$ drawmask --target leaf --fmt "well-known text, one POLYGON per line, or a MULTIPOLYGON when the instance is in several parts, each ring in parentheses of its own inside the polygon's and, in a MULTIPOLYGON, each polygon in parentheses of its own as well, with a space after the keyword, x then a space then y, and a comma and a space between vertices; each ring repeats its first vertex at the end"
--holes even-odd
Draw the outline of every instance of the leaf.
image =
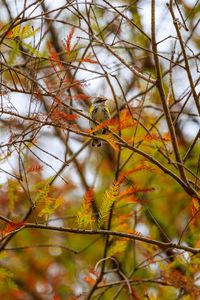
POLYGON ((90 285, 94 285, 96 283, 96 279, 91 276, 85 276, 83 280, 90 285))
POLYGON ((18 229, 19 229, 24 226, 25 223, 23 222, 11 222, 7 223, 5 228, 3 229, 5 230, 1 230, 1 235, 5 236, 7 234, 18 229))
POLYGON ((58 196, 60 197, 56 198, 54 208, 56 209, 61 206, 64 202, 64 200, 63 196, 58 196))
POLYGON ((92 186, 88 191, 86 191, 83 201, 82 207, 79 212, 78 210, 77 217, 77 219, 79 227, 84 228, 85 228, 88 226, 92 227, 95 221, 95 219, 93 216, 93 210, 92 206, 94 199, 94 191, 92 186))
POLYGON ((43 57, 42 56, 39 51, 40 50, 37 50, 29 44, 22 41, 21 42, 21 43, 24 47, 28 49, 28 51, 36 57, 39 58, 43 57))
POLYGON ((49 57, 49 61, 52 67, 52 68, 59 79, 60 79, 60 77, 59 72, 63 72, 64 70, 63 65, 59 57, 56 52, 52 49, 52 47, 50 43, 48 43, 49 57))
POLYGON ((87 131, 89 133, 93 133, 98 131, 104 128, 109 126, 110 122, 109 118, 108 120, 106 120, 99 124, 94 126, 95 127, 87 131))
POLYGON ((28 173, 38 173, 42 171, 43 170, 43 166, 39 164, 34 164, 36 165, 32 165, 28 167, 27 172, 28 173))
POLYGON ((46 216, 47 218, 52 215, 55 211, 54 203, 54 199, 50 197, 46 197, 45 200, 44 208, 38 213, 38 217, 41 217, 46 216))
POLYGON ((14 62, 19 53, 20 49, 19 48, 19 42, 14 40, 12 42, 12 47, 10 52, 9 57, 8 63, 12 65, 14 62))
POLYGON ((116 239, 113 243, 112 241, 111 247, 110 247, 108 252, 109 254, 109 256, 114 256, 121 253, 125 253, 124 252, 126 249, 128 240, 127 240, 116 239))
POLYGON ((79 115, 75 114, 67 114, 66 112, 62 111, 58 108, 54 109, 54 110, 51 115, 52 120, 55 122, 59 121, 59 123, 62 121, 70 121, 75 120, 79 118, 79 115))
MULTIPOLYGON (((34 30, 30 25, 26 25, 22 27, 20 23, 19 25, 14 25, 12 29, 7 32, 6 37, 6 38, 11 39, 13 39, 18 37, 22 40, 36 35, 34 34, 40 30, 39 28, 38 28, 34 30)), ((11 24, 8 24, 8 29, 10 25, 11 24)), ((6 29, 6 27, 3 28, 6 29)))
POLYGON ((61 196, 60 196, 56 199, 53 198, 48 196, 45 200, 44 208, 39 212, 38 216, 41 217, 46 216, 48 218, 54 213, 57 208, 61 206, 64 202, 64 198, 61 196))
POLYGON ((155 171, 155 167, 154 169, 151 165, 146 164, 145 160, 144 162, 136 167, 133 168, 127 171, 121 172, 120 177, 126 177, 140 171, 146 171, 153 172, 155 171))
POLYGON ((40 29, 41 28, 33 29, 30 25, 26 25, 21 29, 20 36, 22 39, 25 39, 35 36, 35 35, 40 29))
POLYGON ((198 199, 196 198, 192 198, 193 207, 195 211, 195 212, 199 211, 200 208, 200 204, 198 199))
POLYGON ((128 109, 125 109, 121 112, 120 119, 116 118, 111 120, 110 126, 114 132, 125 129, 132 128, 138 125, 138 122, 132 118, 132 117, 128 109))
POLYGON ((81 62, 86 62, 94 64, 98 64, 98 62, 93 60, 92 58, 91 60, 92 55, 90 52, 87 56, 81 59, 81 62))
POLYGON ((67 37, 65 41, 65 46, 67 54, 68 56, 70 54, 71 50, 71 42, 75 31, 75 27, 72 27, 71 31, 70 32, 68 36, 67 34, 67 37))
MULTIPOLYGON (((12 39, 20 36, 20 28, 21 30, 20 24, 18 25, 14 25, 13 28, 6 33, 6 38, 8 39, 12 39)), ((11 24, 8 24, 8 29, 10 25, 11 24)), ((7 27, 3 28, 6 29, 6 28, 7 27)))
POLYGON ((100 205, 99 213, 98 226, 99 228, 108 221, 109 214, 112 206, 117 199, 118 199, 119 191, 119 184, 116 180, 113 185, 106 191, 102 200, 101 207, 100 205))
POLYGON ((86 192, 84 197, 83 204, 84 210, 88 210, 87 211, 91 209, 91 206, 94 199, 94 191, 92 186, 91 188, 89 188, 87 192, 86 192))
POLYGON ((171 136, 169 132, 168 132, 164 135, 164 139, 166 142, 171 141, 171 136))
POLYGON ((50 190, 50 183, 52 179, 51 177, 49 178, 41 181, 36 184, 37 185, 32 186, 32 190, 35 194, 35 206, 36 206, 40 203, 46 202, 45 201, 49 194, 50 190))
POLYGON ((121 198, 127 196, 131 195, 132 194, 141 193, 150 192, 156 190, 153 188, 141 188, 130 186, 132 187, 130 187, 126 190, 120 193, 119 197, 121 198))

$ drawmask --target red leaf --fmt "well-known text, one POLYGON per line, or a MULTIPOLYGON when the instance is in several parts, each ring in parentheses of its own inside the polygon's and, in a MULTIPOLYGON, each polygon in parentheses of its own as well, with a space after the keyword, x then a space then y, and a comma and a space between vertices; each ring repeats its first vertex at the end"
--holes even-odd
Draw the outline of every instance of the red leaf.
POLYGON ((71 43, 75 30, 75 29, 73 26, 70 32, 68 36, 67 34, 66 44, 65 45, 67 53, 68 55, 70 53, 71 49, 71 43))
POLYGON ((24 226, 24 222, 12 222, 12 221, 9 223, 7 223, 5 228, 3 229, 5 230, 1 230, 1 235, 3 235, 3 236, 22 227, 24 226))
POLYGON ((47 44, 49 51, 49 60, 52 67, 58 78, 59 76, 59 75, 58 71, 56 67, 59 67, 57 68, 61 71, 65 70, 63 68, 62 62, 61 62, 59 57, 55 51, 53 50, 52 49, 51 45, 49 42, 48 45, 47 44))
POLYGON ((98 62, 93 60, 92 58, 91 60, 91 55, 92 57, 91 53, 89 54, 84 58, 83 57, 81 61, 84 62, 92 63, 93 64, 97 64, 98 62))

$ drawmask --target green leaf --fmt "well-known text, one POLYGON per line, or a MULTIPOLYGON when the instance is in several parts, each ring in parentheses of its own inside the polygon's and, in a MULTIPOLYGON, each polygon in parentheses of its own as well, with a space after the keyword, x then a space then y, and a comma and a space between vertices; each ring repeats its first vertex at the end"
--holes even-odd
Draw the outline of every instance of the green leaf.
POLYGON ((50 191, 50 183, 52 179, 51 176, 49 179, 43 180, 36 184, 37 185, 32 186, 32 190, 35 194, 35 206, 36 206, 40 203, 44 203, 48 196, 50 191))
POLYGON ((15 60, 18 55, 20 51, 19 46, 19 42, 15 40, 12 40, 12 48, 10 52, 8 63, 11 65, 15 62, 15 60))
POLYGON ((26 43, 22 41, 21 40, 21 44, 27 49, 28 49, 31 54, 35 55, 35 57, 41 58, 42 56, 39 52, 39 50, 37 50, 31 46, 31 45, 26 43))

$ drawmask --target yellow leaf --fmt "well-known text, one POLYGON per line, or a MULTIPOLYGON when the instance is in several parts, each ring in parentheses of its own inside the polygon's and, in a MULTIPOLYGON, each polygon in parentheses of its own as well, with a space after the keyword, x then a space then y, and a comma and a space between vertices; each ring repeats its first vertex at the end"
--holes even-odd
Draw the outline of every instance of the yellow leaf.
POLYGON ((64 203, 64 199, 63 196, 59 196, 55 201, 55 209, 56 209, 64 203))
POLYGON ((192 198, 192 200, 194 208, 198 211, 200 208, 200 204, 198 199, 196 198, 192 198))

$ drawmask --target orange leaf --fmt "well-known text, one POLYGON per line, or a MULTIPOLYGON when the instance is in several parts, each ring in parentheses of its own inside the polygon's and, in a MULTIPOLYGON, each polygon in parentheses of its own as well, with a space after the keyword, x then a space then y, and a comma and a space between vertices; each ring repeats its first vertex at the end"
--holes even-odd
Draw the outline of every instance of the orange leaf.
POLYGON ((37 165, 32 165, 27 169, 27 173, 35 173, 33 172, 38 173, 43 169, 43 166, 39 164, 35 164, 37 165))
POLYGON ((108 127, 109 123, 110 125, 110 120, 108 120, 110 119, 106 120, 100 124, 95 126, 95 127, 87 131, 89 133, 93 133, 102 129, 106 127, 108 127))
POLYGON ((91 208, 91 205, 93 201, 94 197, 94 192, 93 187, 90 187, 86 192, 84 197, 83 204, 85 210, 87 210, 91 208))
POLYGON ((3 236, 22 227, 24 226, 24 222, 12 222, 12 221, 9 223, 7 223, 5 228, 3 229, 5 230, 1 230, 1 235, 3 235, 3 236))
POLYGON ((153 172, 154 170, 154 168, 148 165, 147 166, 144 162, 144 164, 138 166, 138 167, 128 170, 130 171, 123 172, 121 173, 121 177, 127 177, 127 176, 137 172, 145 170, 148 171, 153 172))
POLYGON ((138 231, 130 229, 129 228, 126 232, 137 236, 140 237, 142 237, 142 234, 138 231))
POLYGON ((91 285, 95 284, 96 283, 96 279, 95 279, 90 276, 85 276, 84 279, 84 281, 91 285))
POLYGON ((55 209, 56 209, 64 203, 64 198, 61 196, 59 196, 55 201, 55 206, 54 204, 55 209))
POLYGON ((194 215, 198 210, 199 212, 200 206, 200 204, 197 198, 192 198, 193 207, 193 211, 194 215))
POLYGON ((169 132, 167 132, 164 136, 164 140, 167 141, 171 141, 171 136, 169 132))
POLYGON ((115 128, 112 128, 113 131, 116 131, 125 129, 134 127, 138 124, 136 120, 130 119, 130 115, 128 119, 121 120, 121 117, 119 121, 119 119, 112 119, 111 122, 111 124, 109 124, 115 128))

